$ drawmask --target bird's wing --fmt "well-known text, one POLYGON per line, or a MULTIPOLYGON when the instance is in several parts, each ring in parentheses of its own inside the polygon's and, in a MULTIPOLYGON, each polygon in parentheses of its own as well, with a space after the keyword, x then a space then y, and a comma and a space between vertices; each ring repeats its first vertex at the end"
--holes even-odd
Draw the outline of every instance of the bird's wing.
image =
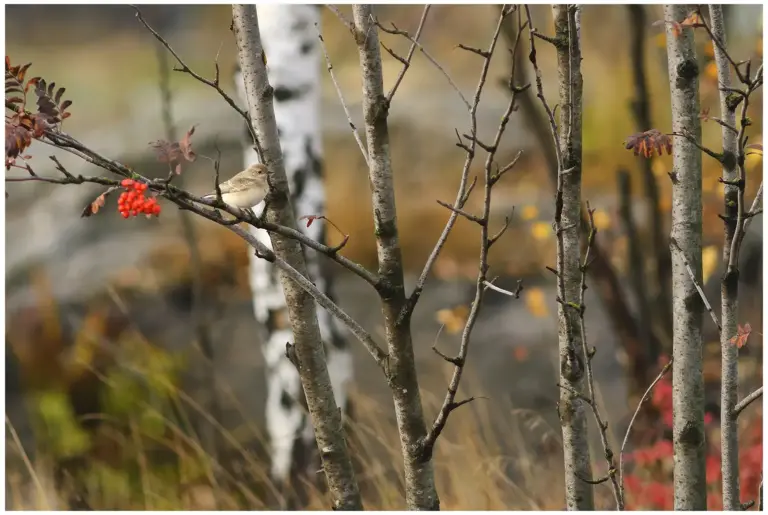
MULTIPOLYGON (((226 181, 218 186, 222 195, 230 192, 231 188, 230 181, 226 181)), ((218 196, 215 190, 202 197, 203 198, 215 199, 218 196)))
MULTIPOLYGON (((232 189, 232 179, 229 180, 224 182, 219 185, 219 188, 222 194, 229 193, 232 189)), ((214 190, 213 194, 215 195, 216 193, 214 190)))

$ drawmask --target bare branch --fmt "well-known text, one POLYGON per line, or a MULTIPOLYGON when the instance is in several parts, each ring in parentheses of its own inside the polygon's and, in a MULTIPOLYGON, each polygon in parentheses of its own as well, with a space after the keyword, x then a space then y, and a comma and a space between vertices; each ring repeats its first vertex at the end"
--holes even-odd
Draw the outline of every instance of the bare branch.
POLYGON ((427 4, 424 8, 419 24, 406 58, 402 61, 403 67, 386 97, 387 98, 387 102, 391 104, 391 102, 404 77, 410 66, 411 60, 420 38, 423 27, 430 9, 431 5, 427 4))
MULTIPOLYGON (((458 217, 458 213, 452 210, 448 220, 425 264, 413 290, 408 299, 405 310, 402 316, 410 316, 416 305, 433 266, 439 256, 458 217)), ((460 182, 453 208, 462 209, 474 187, 476 179, 472 181, 471 185, 467 188, 469 172, 475 156, 475 145, 473 141, 470 146, 465 145, 456 131, 460 146, 464 149, 467 155, 462 169, 460 182)), ((470 133, 477 133, 477 119, 476 114, 487 77, 490 65, 490 57, 483 64, 470 111, 470 133)), ((489 55, 492 55, 497 44, 503 20, 506 14, 502 13, 488 48, 489 55)), ((516 50, 520 37, 519 34, 515 46, 516 50)))
POLYGON ((388 106, 384 93, 381 54, 378 32, 372 5, 357 5, 353 6, 354 33, 362 74, 363 107, 369 162, 369 172, 379 272, 383 284, 379 291, 390 360, 386 374, 395 406, 404 464, 406 503, 411 510, 439 510, 440 503, 435 484, 434 470, 431 462, 420 459, 420 443, 425 435, 426 429, 413 351, 412 337, 409 325, 401 322, 399 315, 406 302, 404 290, 403 263, 398 231, 393 172, 390 151, 389 127, 387 122, 388 106))
POLYGON ((729 61, 741 82, 749 87, 752 83, 748 76, 743 75, 739 68, 739 66, 732 58, 726 49, 725 42, 721 40, 721 38, 714 34, 701 10, 701 6, 698 6, 696 10, 697 13, 702 26, 703 26, 714 43, 719 53, 729 61))
POLYGON ((355 34, 355 29, 353 23, 345 17, 337 7, 329 4, 325 6, 338 17, 340 21, 344 24, 351 34, 355 34))
POLYGON ((589 221, 589 231, 587 241, 587 247, 581 267, 580 293, 579 300, 579 323, 581 336, 582 350, 585 360, 585 367, 588 392, 587 402, 591 408, 599 430, 605 458, 609 472, 608 476, 611 480, 613 493, 617 508, 620 512, 624 510, 625 503, 620 484, 615 472, 614 454, 610 446, 607 435, 608 423, 604 421, 598 407, 595 393, 592 362, 591 356, 595 354, 588 349, 585 319, 584 319, 586 283, 587 273, 590 260, 590 255, 595 244, 597 229, 594 222, 594 209, 591 209, 587 200, 587 210, 589 221))
POLYGON ((449 204, 439 200, 435 201, 442 206, 464 217, 468 220, 476 223, 483 226, 486 222, 481 218, 466 212, 449 204))
POLYGON ((694 272, 687 258, 679 245, 675 239, 671 237, 670 242, 670 246, 680 253, 680 255, 684 262, 690 278, 696 289, 705 307, 708 311, 717 327, 719 333, 722 333, 722 327, 707 298, 701 286, 697 280, 694 272))
POLYGON ((467 109, 471 111, 472 107, 454 81, 445 69, 418 41, 417 39, 412 37, 405 31, 399 29, 392 23, 392 29, 385 27, 376 20, 376 25, 383 31, 389 34, 398 35, 402 36, 409 40, 412 44, 419 48, 422 53, 445 77, 450 85, 457 93, 465 105, 467 109))
POLYGON ((356 141, 367 165, 368 165, 368 154, 362 141, 357 128, 353 122, 350 113, 343 96, 340 86, 337 81, 334 73, 333 68, 323 37, 317 24, 315 24, 318 34, 318 38, 321 44, 325 57, 327 68, 338 95, 340 101, 346 115, 356 141))
POLYGON ((515 290, 511 291, 503 289, 487 281, 483 282, 484 286, 498 292, 511 297, 518 299, 521 292, 523 290, 522 281, 518 280, 517 286, 515 290))
MULTIPOLYGON (((514 111, 517 95, 513 94, 502 118, 484 165, 484 188, 483 211, 482 216, 476 220, 481 227, 479 262, 479 270, 476 281, 475 295, 463 330, 459 352, 454 363, 454 370, 442 405, 432 425, 423 441, 422 450, 422 459, 429 459, 432 455, 435 442, 442 432, 452 411, 463 404, 474 399, 457 403, 455 399, 464 369, 469 349, 472 332, 481 308, 485 291, 488 287, 495 288, 487 281, 488 263, 488 255, 491 244, 488 226, 492 194, 494 183, 492 172, 493 165, 496 152, 511 115, 514 111)), ((509 11, 503 8, 494 38, 498 37, 502 21, 509 11)), ((518 294, 522 287, 518 282, 518 294)), ((489 51, 487 60, 493 52, 489 51)), ((440 204, 449 207, 446 203, 440 204)))
POLYGON ((219 95, 245 120, 254 142, 255 148, 260 159, 263 163, 262 149, 255 132, 249 115, 247 110, 240 108, 237 104, 219 85, 219 77, 218 60, 215 61, 215 69, 216 73, 213 81, 203 77, 190 68, 181 58, 178 54, 164 38, 153 28, 148 23, 144 18, 139 8, 135 5, 131 5, 135 11, 135 15, 139 21, 173 56, 182 68, 174 68, 174 71, 180 71, 188 74, 198 81, 216 90, 219 95))
POLYGON ((619 473, 622 498, 625 498, 624 483, 623 458, 625 449, 628 442, 631 430, 643 404, 649 399, 654 388, 657 384, 672 367, 673 359, 670 359, 670 361, 664 365, 659 373, 644 393, 637 405, 626 431, 623 439, 619 454, 619 473))
POLYGON ((744 223, 743 231, 746 232, 753 218, 762 212, 763 183, 761 181, 760 185, 749 211, 746 219, 744 223))
POLYGON ((739 416, 741 412, 753 402, 758 399, 762 397, 763 391, 763 387, 761 386, 739 402, 734 408, 731 414, 734 420, 739 416))
POLYGON ((719 154, 706 147, 702 145, 686 130, 682 131, 684 132, 679 133, 673 132, 669 134, 678 137, 683 137, 695 146, 700 150, 709 156, 718 161, 718 163, 723 164, 723 160, 724 158, 722 154, 719 154))

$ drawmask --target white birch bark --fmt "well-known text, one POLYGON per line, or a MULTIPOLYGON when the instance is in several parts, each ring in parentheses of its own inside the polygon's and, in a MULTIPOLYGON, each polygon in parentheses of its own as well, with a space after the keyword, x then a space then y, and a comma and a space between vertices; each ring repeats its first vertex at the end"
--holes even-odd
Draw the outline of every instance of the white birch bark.
MULTIPOLYGON (((319 7, 308 5, 264 4, 258 6, 261 36, 267 60, 267 70, 270 83, 274 89, 274 108, 295 217, 325 214, 325 194, 323 182, 320 112, 321 96, 321 57, 315 24, 320 22, 319 7)), ((300 403, 302 397, 300 378, 295 368, 285 356, 285 344, 292 340, 285 312, 285 300, 277 275, 277 269, 268 261, 250 255, 250 280, 256 319, 266 328, 263 350, 267 366, 266 424, 271 445, 271 474, 274 479, 287 480, 296 464, 314 471, 316 460, 311 459, 315 446, 312 425, 300 403)), ((318 321, 325 348, 328 367, 337 404, 345 413, 347 409, 346 383, 352 379, 352 358, 340 325, 328 312, 318 306, 318 321)), ((334 299, 331 277, 322 271, 316 251, 305 249, 306 264, 311 278, 321 292, 334 299)), ((315 240, 324 242, 326 226, 324 220, 315 220, 310 227, 300 222, 299 229, 315 240)), ((258 161, 250 134, 246 131, 244 143, 244 164, 258 161)), ((270 237, 266 231, 251 227, 251 231, 258 240, 271 248, 270 237)), ((246 101, 242 76, 239 71, 235 80, 241 100, 246 101)), ((262 203, 256 210, 257 216, 263 209, 262 203)))
MULTIPOLYGON (((278 329, 291 325, 295 354, 292 365, 298 369, 301 383, 294 405, 300 398, 302 389, 311 420, 334 510, 361 510, 362 503, 344 434, 341 412, 335 400, 317 316, 317 308, 312 295, 293 281, 288 273, 282 270, 276 275, 284 293, 287 318, 268 320, 278 329)), ((256 5, 233 5, 233 26, 243 77, 243 84, 250 120, 259 143, 264 163, 269 168, 271 189, 264 215, 267 221, 296 228, 296 218, 293 211, 275 114, 273 98, 278 95, 279 86, 273 87, 269 82, 264 61, 256 5)), ((302 247, 298 241, 271 233, 270 240, 275 254, 304 277, 309 277, 302 247)), ((290 30, 302 29, 300 25, 291 25, 290 30)), ((271 358, 273 349, 269 347, 267 354, 271 358)), ((287 349, 284 339, 283 349, 287 349)))
MULTIPOLYGON (((694 272, 696 281, 701 284, 702 270, 701 249, 702 227, 702 190, 701 151, 685 137, 676 137, 673 144, 671 256, 672 261, 673 323, 673 435, 674 457, 674 510, 706 510, 704 407, 704 394, 702 368, 702 343, 701 332, 703 304, 695 285, 686 268, 686 259, 694 272)), ((701 141, 700 111, 698 85, 699 66, 696 59, 693 30, 688 27, 677 33, 672 23, 684 21, 691 6, 679 5, 664 5, 672 118, 673 133, 687 133, 697 141, 701 141)))

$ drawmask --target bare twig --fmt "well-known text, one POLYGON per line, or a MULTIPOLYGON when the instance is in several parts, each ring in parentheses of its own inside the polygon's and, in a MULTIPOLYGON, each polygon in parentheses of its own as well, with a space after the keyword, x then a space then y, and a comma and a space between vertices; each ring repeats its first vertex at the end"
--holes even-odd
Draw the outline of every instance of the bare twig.
POLYGON ((680 253, 680 255, 684 262, 690 278, 696 289, 705 307, 711 315, 713 321, 717 327, 719 333, 722 333, 722 327, 703 290, 697 279, 693 270, 687 258, 677 242, 674 238, 670 238, 670 246, 680 253))
POLYGON ((376 20, 376 25, 383 31, 389 34, 398 35, 402 36, 411 41, 412 45, 418 47, 421 52, 444 76, 452 87, 457 93, 468 110, 471 111, 472 107, 465 97, 450 75, 440 63, 418 42, 417 38, 412 37, 405 31, 399 29, 392 23, 392 28, 385 27, 376 20))
POLYGON ((763 185, 762 180, 760 185, 752 204, 745 220, 743 229, 745 233, 746 232, 754 217, 762 213, 762 209, 763 185))
POLYGON ((685 131, 679 133, 675 131, 669 134, 678 137, 683 137, 703 152, 717 161, 722 165, 723 163, 724 156, 704 146, 698 142, 696 138, 691 135, 687 130, 683 130, 685 131))
POLYGON ((741 412, 753 402, 758 399, 762 397, 763 391, 763 387, 761 386, 756 390, 751 393, 743 399, 736 405, 730 415, 735 419, 739 416, 741 412))
POLYGON ((356 33, 355 32, 354 24, 347 18, 341 12, 335 5, 329 4, 325 6, 332 12, 333 12, 352 34, 356 33))
POLYGON ((135 5, 131 5, 139 22, 172 54, 180 66, 180 68, 174 68, 174 71, 179 71, 188 74, 198 81, 212 88, 245 120, 250 133, 254 141, 255 148, 261 161, 264 162, 263 158, 261 145, 254 130, 248 111, 239 107, 232 97, 227 94, 220 86, 219 81, 219 69, 218 62, 215 60, 215 69, 216 73, 214 79, 210 80, 205 78, 190 68, 181 58, 165 38, 164 38, 153 28, 149 24, 144 18, 139 8, 135 5))
MULTIPOLYGON (((406 309, 403 313, 403 317, 410 316, 418 301, 433 266, 439 256, 458 217, 458 213, 454 209, 462 209, 468 199, 475 182, 467 188, 469 172, 475 156, 475 142, 470 140, 470 145, 462 147, 466 150, 466 158, 462 169, 460 182, 456 198, 452 207, 452 211, 445 226, 425 264, 413 290, 408 298, 406 309)), ((477 119, 476 114, 482 93, 485 85, 490 64, 490 57, 485 61, 481 71, 470 111, 470 134, 477 134, 477 119)), ((498 41, 504 15, 502 15, 489 45, 488 49, 489 55, 492 55, 498 41)), ((519 35, 514 47, 521 37, 519 35)), ((495 175, 500 176, 500 172, 495 175)))
POLYGON ((654 388, 657 384, 672 367, 673 360, 671 358, 670 361, 664 365, 659 373, 642 396, 635 410, 627 428, 623 439, 619 454, 619 473, 621 489, 621 494, 622 498, 625 498, 625 491, 623 465, 623 458, 625 449, 628 442, 630 433, 636 419, 643 405, 649 398, 654 388))
POLYGON ((357 128, 353 121, 349 110, 344 99, 340 86, 337 81, 334 73, 333 68, 323 37, 317 24, 315 24, 318 34, 318 38, 321 44, 323 50, 328 71, 337 92, 340 101, 346 115, 349 124, 351 128, 355 139, 367 165, 368 165, 368 155, 357 128))
POLYGON ((484 281, 484 286, 498 292, 511 297, 518 299, 521 292, 523 288, 522 286, 522 282, 518 281, 516 289, 513 291, 503 289, 487 281, 484 281))
POLYGON ((752 82, 749 77, 744 75, 741 71, 739 65, 733 59, 728 52, 724 41, 718 35, 714 34, 701 10, 701 5, 696 10, 697 14, 702 26, 705 28, 710 38, 714 43, 716 47, 716 53, 719 53, 723 57, 731 64, 739 79, 742 83, 748 86, 752 84, 752 82))
MULTIPOLYGON (((492 171, 495 155, 511 115, 514 111, 517 98, 517 94, 513 94, 498 128, 490 151, 486 159, 484 169, 484 188, 483 211, 482 215, 477 221, 481 227, 480 249, 479 256, 479 270, 476 282, 475 294, 465 326, 463 331, 458 355, 453 360, 454 370, 442 405, 433 423, 424 440, 422 451, 424 460, 430 458, 436 441, 446 425, 450 413, 464 403, 455 402, 456 396, 468 354, 472 332, 481 308, 485 290, 489 287, 497 289, 486 280, 488 269, 488 253, 492 244, 488 226, 492 193, 492 189, 495 184, 492 171)), ((502 20, 509 11, 503 9, 495 35, 497 38, 502 20)), ((511 294, 517 297, 522 287, 518 282, 518 292, 511 294)), ((491 53, 488 53, 486 59, 490 59, 491 53)))
POLYGON ((406 73, 410 67, 411 61, 418 42, 428 14, 431 7, 428 3, 424 8, 420 21, 407 55, 403 61, 403 67, 386 97, 388 102, 390 104, 406 73))
POLYGON ((591 408, 599 430, 605 460, 608 466, 608 477, 610 478, 617 510, 623 511, 625 504, 619 480, 616 474, 616 468, 614 460, 614 454, 608 441, 607 433, 608 423, 604 421, 598 407, 595 393, 592 362, 593 353, 588 350, 585 317, 584 319, 587 269, 590 262, 590 254, 594 244, 597 231, 594 221, 594 209, 590 209, 589 201, 587 204, 587 210, 589 219, 590 229, 587 240, 587 249, 581 267, 581 274, 579 304, 579 321, 583 354, 585 358, 585 367, 588 392, 587 401, 591 408))

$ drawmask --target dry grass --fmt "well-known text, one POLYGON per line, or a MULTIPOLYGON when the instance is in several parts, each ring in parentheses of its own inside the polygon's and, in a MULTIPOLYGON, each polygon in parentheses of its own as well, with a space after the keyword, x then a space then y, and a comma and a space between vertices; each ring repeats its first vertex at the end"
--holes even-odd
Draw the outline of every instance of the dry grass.
MULTIPOLYGON (((201 446, 166 417, 166 429, 162 435, 140 434, 143 425, 138 416, 122 430, 110 425, 108 417, 93 438, 92 454, 102 454, 86 461, 79 475, 87 486, 86 503, 93 509, 149 510, 168 509, 267 509, 279 488, 267 480, 268 463, 240 445, 236 436, 219 425, 218 429, 227 446, 239 456, 235 465, 222 466, 202 452, 201 446), (106 448, 105 439, 113 443, 107 456, 93 450, 106 448), (158 459, 162 448, 164 459, 158 459)), ((519 411, 490 400, 480 400, 454 414, 436 449, 435 472, 443 509, 455 510, 558 510, 561 506, 561 464, 558 456, 559 438, 557 430, 546 425, 539 416, 519 411)), ((366 509, 396 510, 405 508, 400 446, 390 404, 383 404, 353 393, 357 420, 350 424, 350 436, 366 509)), ((17 439, 9 453, 10 463, 21 460, 20 467, 9 466, 9 509, 20 510, 62 508, 78 489, 70 481, 54 488, 52 459, 38 455, 34 462, 28 461, 17 439)), ((307 509, 318 510, 328 509, 327 495, 310 485, 307 509)), ((442 399, 426 397, 426 412, 434 413, 442 399)), ((192 412, 200 409, 188 396, 179 395, 180 402, 192 412)))

